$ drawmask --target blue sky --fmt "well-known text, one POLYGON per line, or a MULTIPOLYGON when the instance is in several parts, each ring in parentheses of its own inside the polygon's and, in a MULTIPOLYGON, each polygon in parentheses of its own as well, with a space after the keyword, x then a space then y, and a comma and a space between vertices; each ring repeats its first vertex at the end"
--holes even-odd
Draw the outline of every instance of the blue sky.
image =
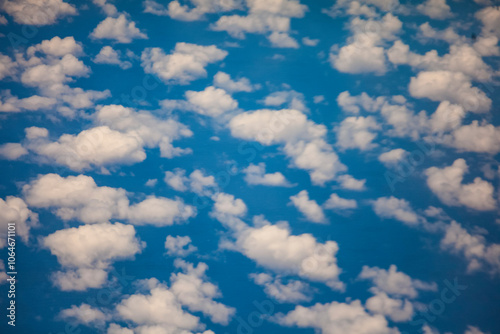
POLYGON ((0 173, 0 220, 2 333, 212 334, 292 333, 355 334, 464 334, 499 333, 500 220, 498 199, 500 135, 498 84, 500 9, 494 0, 428 0, 422 1, 370 0, 347 1, 251 0, 121 1, 5 0, 0 6, 0 173), (15 223, 16 284, 9 284, 8 223, 15 223), (6 307, 15 300, 15 326, 9 325, 6 307), (7 293, 15 286, 15 299, 7 293))

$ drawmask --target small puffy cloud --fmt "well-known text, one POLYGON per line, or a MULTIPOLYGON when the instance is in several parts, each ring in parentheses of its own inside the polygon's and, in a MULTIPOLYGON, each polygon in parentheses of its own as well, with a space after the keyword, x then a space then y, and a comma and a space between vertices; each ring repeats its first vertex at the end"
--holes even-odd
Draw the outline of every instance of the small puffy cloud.
POLYGON ((169 235, 166 239, 165 244, 165 249, 167 250, 167 254, 170 256, 185 257, 192 253, 197 251, 197 247, 191 244, 191 238, 188 236, 180 236, 174 237, 169 235))
POLYGON ((380 109, 380 108, 385 102, 385 97, 379 97, 376 99, 372 99, 369 95, 364 92, 358 96, 352 96, 348 91, 344 91, 338 95, 337 99, 337 103, 342 110, 349 113, 358 114, 361 108, 362 109, 370 112, 374 112, 380 109))
POLYGON ((492 35, 497 36, 495 37, 500 38, 500 24, 499 26, 500 18, 500 8, 493 6, 489 6, 478 11, 475 15, 476 18, 481 21, 483 25, 482 30, 483 34, 487 36, 492 35))
POLYGON ((83 53, 83 49, 81 43, 75 41, 74 36, 69 36, 61 39, 60 37, 56 36, 49 40, 45 40, 38 44, 31 46, 27 49, 27 55, 33 56, 37 52, 41 52, 49 56, 62 57, 67 54, 71 54, 75 56, 81 55, 83 53))
POLYGON ((125 14, 121 14, 115 18, 111 17, 107 17, 104 21, 100 22, 90 35, 90 37, 97 39, 109 39, 114 40, 120 43, 131 43, 133 39, 145 39, 149 38, 136 27, 135 22, 129 20, 125 14))
POLYGON ((0 157, 1 157, 8 160, 16 160, 22 156, 27 155, 28 151, 21 144, 17 143, 5 143, 7 144, 0 145, 0 157))
POLYGON ((20 198, 12 196, 8 196, 4 200, 0 198, 0 249, 7 245, 7 236, 9 223, 15 223, 16 233, 26 244, 29 241, 30 229, 38 224, 38 215, 30 210, 24 200, 20 198))
POLYGON ((287 33, 281 32, 274 32, 270 34, 268 38, 271 43, 274 47, 283 48, 295 48, 295 49, 299 48, 299 46, 298 42, 287 33))
POLYGON ((414 313, 414 308, 411 301, 392 298, 382 292, 378 292, 375 296, 371 297, 365 302, 366 309, 375 314, 380 314, 385 316, 389 318, 395 322, 405 322, 411 319, 414 313))
POLYGON ((266 173, 266 167, 265 163, 260 163, 257 165, 251 164, 246 168, 242 171, 245 173, 245 180, 248 185, 253 185, 276 186, 282 186, 286 187, 290 186, 290 184, 283 174, 279 172, 271 173, 266 173))
POLYGON ((313 328, 326 334, 343 334, 347 333, 368 334, 398 334, 399 330, 388 327, 388 323, 384 316, 377 314, 373 315, 366 311, 359 300, 355 300, 347 303, 334 302, 323 304, 318 303, 309 307, 299 306, 285 315, 279 314, 277 318, 278 323, 285 326, 296 326, 302 328, 313 328))
POLYGON ((500 244, 494 243, 487 244, 484 236, 471 234, 458 223, 453 221, 446 227, 444 236, 441 242, 441 248, 456 254, 462 254, 468 260, 468 271, 471 272, 481 269, 486 269, 494 273, 500 273, 500 244))
POLYGON ((444 143, 461 151, 496 154, 500 151, 500 127, 496 127, 491 124, 479 124, 478 121, 474 121, 470 124, 461 126, 455 129, 449 136, 445 136, 444 143))
POLYGON ((344 210, 355 209, 357 208, 357 204, 356 200, 352 199, 346 199, 339 197, 336 193, 332 193, 328 199, 323 205, 324 209, 339 210, 344 210))
POLYGON ((104 313, 100 310, 89 305, 84 303, 83 302, 80 306, 72 305, 71 308, 65 309, 59 313, 59 317, 65 320, 69 320, 74 322, 74 323, 86 325, 104 325, 104 323, 110 319, 110 316, 104 313))
POLYGON ((291 202, 305 217, 309 221, 316 223, 326 223, 326 218, 322 209, 317 203, 316 201, 309 199, 309 193, 305 190, 303 190, 296 195, 290 197, 291 202))
POLYGON ((69 15, 76 15, 77 11, 75 7, 61 0, 19 0, 15 1, 11 0, 6 0, 0 5, 2 10, 14 18, 14 21, 19 24, 41 26, 54 24, 59 19, 69 15))
POLYGON ((246 256, 255 261, 261 266, 278 273, 290 274, 297 275, 305 279, 318 282, 322 282, 334 289, 343 290, 344 284, 340 281, 338 277, 341 271, 337 264, 336 254, 338 250, 338 246, 336 242, 330 241, 320 244, 311 234, 291 235, 288 227, 267 224, 258 228, 246 228, 237 233, 236 247, 246 256))
POLYGON ((374 211, 379 217, 386 219, 395 219, 409 225, 418 225, 420 218, 414 211, 411 207, 409 202, 403 199, 399 199, 392 196, 390 197, 383 197, 379 198, 372 203, 374 211))
POLYGON ((256 284, 264 287, 264 291, 266 295, 274 299, 280 303, 294 303, 307 302, 312 299, 310 286, 305 282, 298 280, 290 280, 286 283, 283 283, 281 277, 272 277, 271 275, 264 273, 252 274, 250 276, 256 284))
POLYGON ((330 145, 325 142, 326 127, 308 120, 303 112, 292 109, 272 110, 264 109, 251 112, 244 112, 232 118, 228 125, 233 136, 240 139, 256 141, 263 145, 281 144, 286 155, 293 159, 295 167, 309 171, 313 183, 321 185, 335 178, 338 173, 345 171, 346 167, 342 164, 330 145))
POLYGON ((183 222, 196 215, 195 208, 186 204, 180 199, 172 199, 150 196, 140 202, 131 205, 123 188, 99 187, 91 177, 85 175, 62 177, 56 174, 39 175, 39 177, 23 187, 23 192, 27 202, 30 206, 40 208, 53 208, 57 216, 66 221, 76 219, 88 224, 106 222, 112 219, 125 219, 134 224, 141 225, 149 224, 157 226, 164 226, 183 222))
POLYGON ((132 225, 101 223, 103 224, 84 225, 74 228, 59 230, 42 239, 42 245, 58 258, 58 262, 68 271, 55 273, 53 277, 54 284, 62 290, 67 291, 75 290, 79 291, 102 286, 107 278, 107 272, 112 262, 131 258, 136 254, 141 252, 144 245, 135 237, 135 229, 132 225))
POLYGON ((166 54, 159 48, 148 48, 144 50, 141 56, 142 64, 145 72, 155 74, 161 79, 169 84, 178 84, 185 85, 196 79, 207 76, 205 68, 208 64, 214 63, 222 60, 228 55, 227 51, 221 50, 214 45, 204 46, 193 44, 183 43, 177 43, 171 54, 166 54))
POLYGON ((304 37, 303 39, 302 37, 302 43, 307 46, 317 46, 320 41, 319 39, 312 39, 308 37, 304 37))
POLYGON ((244 16, 240 15, 233 15, 223 16, 211 26, 212 30, 219 31, 225 31, 235 38, 245 38, 246 33, 265 34, 273 47, 280 47, 297 48, 299 43, 289 35, 290 27, 290 21, 292 17, 299 18, 303 17, 308 8, 296 0, 274 0, 265 2, 257 0, 258 1, 247 1, 246 4, 248 8, 248 15, 244 16))
POLYGON ((164 181, 164 182, 174 189, 183 192, 189 190, 201 196, 209 196, 215 192, 217 185, 213 176, 205 176, 201 170, 194 170, 189 176, 185 176, 186 171, 179 168, 177 168, 172 171, 166 171, 164 181))
POLYGON ((153 0, 145 0, 143 4, 144 6, 144 12, 160 16, 168 16, 175 20, 186 21, 196 21, 204 18, 205 14, 226 12, 241 8, 240 7, 240 2, 236 0, 218 0, 198 1, 194 0, 190 1, 193 7, 182 4, 177 0, 170 1, 166 7, 159 3, 153 0))
POLYGON ((215 117, 232 110, 236 109, 238 105, 237 101, 232 98, 225 90, 211 86, 210 86, 199 92, 192 91, 188 91, 185 93, 187 101, 193 108, 194 111, 200 114, 215 117))
MULTIPOLYGON (((387 52, 388 58, 394 65, 408 64, 413 68, 428 71, 446 71, 462 73, 466 76, 478 81, 490 81, 494 74, 494 70, 482 59, 482 55, 471 45, 463 43, 458 43, 450 46, 450 52, 440 57, 436 50, 432 50, 422 55, 411 52, 409 46, 398 40, 394 44, 387 52)), ((483 41, 483 48, 486 47, 483 41)))
POLYGON ((431 167, 424 172, 427 177, 427 184, 433 193, 437 195, 440 200, 447 205, 454 206, 464 206, 475 210, 484 211, 494 210, 496 207, 496 201, 493 196, 494 192, 493 186, 488 182, 476 177, 472 183, 464 184, 462 183, 464 175, 468 172, 468 166, 464 159, 457 159, 452 165, 441 169, 436 167, 431 167))
POLYGON ((423 3, 418 5, 417 10, 423 14, 433 19, 443 20, 452 16, 451 10, 449 5, 447 5, 446 0, 427 0, 423 3))
POLYGON ((176 109, 195 112, 201 115, 212 117, 219 117, 237 109, 238 105, 237 101, 232 98, 224 89, 213 87, 215 86, 210 86, 201 91, 186 91, 185 94, 186 100, 162 100, 160 103, 163 108, 167 110, 172 110, 176 109))
MULTIPOLYGON (((136 293, 122 300, 116 307, 116 311, 119 318, 139 325, 138 332, 142 333, 140 329, 154 328, 161 333, 189 333, 202 327, 198 318, 184 310, 184 307, 193 312, 201 312, 208 317, 215 323, 226 325, 235 312, 235 309, 215 301, 221 294, 217 286, 208 281, 205 273, 208 267, 205 263, 200 263, 196 266, 178 259, 173 264, 183 271, 170 275, 170 287, 153 278, 148 280, 143 280, 142 284, 147 294, 136 293)), ((214 334, 210 330, 204 334, 214 334)))
POLYGON ((375 293, 382 292, 389 295, 398 297, 417 298, 419 290, 424 291, 437 291, 437 283, 428 283, 415 279, 400 271, 398 271, 396 265, 391 265, 388 270, 383 269, 376 267, 363 266, 362 272, 359 275, 358 279, 371 280, 374 285, 374 287, 370 290, 375 293))
POLYGON ((100 7, 107 16, 116 16, 116 15, 118 12, 116 6, 113 6, 115 5, 109 3, 108 0, 92 0, 92 2, 96 5, 100 7))
POLYGON ((221 88, 231 93, 238 92, 251 92, 260 88, 260 85, 252 85, 248 78, 243 77, 237 80, 232 80, 229 74, 220 71, 216 73, 213 79, 214 86, 221 88))
POLYGON ((451 44, 460 41, 462 38, 457 33, 453 27, 448 27, 443 30, 439 30, 432 27, 429 22, 425 22, 418 27, 418 39, 425 42, 430 40, 431 41, 441 41, 439 40, 445 41, 451 44))
POLYGON ((350 149, 357 148, 361 150, 367 150, 377 146, 373 142, 377 135, 375 131, 380 129, 380 127, 372 116, 364 117, 359 117, 349 117, 343 120, 335 130, 337 137, 337 145, 343 149, 350 149))
POLYGON ((486 112, 490 110, 492 102, 483 91, 471 85, 470 79, 464 74, 459 72, 441 71, 422 71, 417 76, 412 78, 409 85, 409 91, 412 96, 418 98, 427 98, 433 101, 449 101, 454 104, 460 105, 466 110, 474 112, 486 112))
POLYGON ((387 166, 392 166, 396 165, 405 158, 408 154, 409 153, 405 150, 400 148, 398 148, 383 153, 378 156, 378 160, 387 166))
POLYGON ((120 53, 112 48, 111 46, 104 46, 96 56, 94 59, 94 62, 100 64, 106 64, 117 65, 121 68, 123 69, 127 69, 131 67, 133 65, 128 61, 124 61, 120 59, 120 53))
POLYGON ((217 286, 207 281, 205 273, 208 267, 205 263, 199 263, 196 267, 191 264, 179 259, 175 260, 175 266, 182 269, 183 272, 172 274, 170 279, 171 283, 170 291, 176 296, 180 303, 184 305, 190 310, 194 312, 201 312, 210 318, 214 323, 218 323, 223 325, 227 325, 230 319, 235 312, 235 309, 213 300, 215 298, 222 297, 217 286))
POLYGON ((350 43, 338 49, 337 45, 331 48, 329 59, 332 67, 341 72, 354 74, 367 73, 373 73, 377 75, 383 75, 387 70, 387 58, 385 54, 384 44, 390 40, 394 40, 402 27, 402 22, 390 13, 378 20, 370 19, 365 21, 358 16, 350 21, 350 29, 353 34, 348 41, 350 43), (377 27, 377 29, 370 30, 365 28, 372 26, 377 27))
POLYGON ((286 90, 274 92, 270 94, 262 101, 264 105, 269 106, 277 107, 285 105, 288 105, 288 108, 293 109, 299 110, 303 112, 308 112, 309 110, 305 104, 304 97, 302 93, 297 92, 293 90, 286 90))
POLYGON ((345 174, 347 175, 342 175, 338 177, 338 181, 341 188, 349 190, 358 191, 362 191, 366 189, 365 185, 366 181, 366 179, 362 179, 360 180, 356 179, 350 175, 345 174))

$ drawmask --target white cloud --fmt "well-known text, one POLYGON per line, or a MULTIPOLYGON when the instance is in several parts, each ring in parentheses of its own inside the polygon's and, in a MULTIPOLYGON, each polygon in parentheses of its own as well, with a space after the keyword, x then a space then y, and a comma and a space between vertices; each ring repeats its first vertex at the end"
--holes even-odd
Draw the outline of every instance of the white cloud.
POLYGON ((309 199, 309 193, 305 190, 303 190, 296 195, 290 197, 291 202, 305 217, 309 221, 316 223, 326 223, 326 218, 322 209, 317 203, 316 201, 309 199))
MULTIPOLYGON (((196 266, 178 259, 173 263, 176 267, 182 269, 182 272, 174 273, 170 276, 171 287, 161 283, 156 279, 142 280, 141 285, 148 294, 136 293, 124 299, 115 307, 120 318, 138 324, 137 333, 151 333, 147 329, 155 328, 160 333, 186 333, 205 327, 200 323, 198 318, 183 310, 183 306, 194 312, 200 312, 209 317, 215 323, 226 325, 236 310, 213 300, 221 296, 218 287, 207 280, 205 273, 208 267, 205 263, 200 263, 196 266)), ((204 334, 214 334, 210 330, 204 334)))
POLYGON ((223 16, 211 26, 212 30, 219 31, 226 31, 232 36, 236 38, 245 38, 245 33, 250 33, 265 34, 273 47, 278 47, 296 48, 299 46, 296 40, 289 35, 290 27, 290 21, 292 17, 299 18, 303 17, 308 8, 296 0, 274 0, 265 2, 261 0, 250 0, 245 2, 248 8, 248 16, 237 15, 223 16))
POLYGON ((468 125, 464 125, 458 128, 449 136, 445 136, 443 142, 448 145, 456 148, 461 151, 496 154, 500 151, 500 127, 496 127, 491 124, 479 124, 478 121, 472 121, 472 123, 468 125))
POLYGON ((441 169, 436 167, 431 167, 424 172, 427 177, 427 184, 433 193, 437 195, 440 200, 447 205, 454 206, 465 206, 472 209, 482 211, 494 210, 496 207, 496 201, 493 196, 494 192, 493 186, 488 182, 476 177, 472 183, 464 184, 462 183, 464 175, 468 172, 468 166, 464 159, 457 159, 452 165, 441 169))
POLYGON ((44 40, 40 43, 29 47, 27 50, 27 54, 31 56, 35 55, 36 52, 41 52, 47 55, 58 57, 62 57, 67 54, 71 54, 75 56, 80 56, 83 52, 82 43, 76 42, 73 36, 68 36, 62 39, 56 36, 49 40, 44 40))
POLYGON ((451 103, 460 105, 466 110, 474 112, 486 112, 490 110, 492 101, 487 97, 485 93, 476 87, 472 86, 470 80, 467 76, 460 72, 440 71, 423 71, 411 79, 409 87, 409 91, 412 96, 418 98, 427 98, 433 101, 450 101, 451 103))
POLYGON ((407 300, 395 299, 390 297, 386 294, 382 292, 377 294, 366 301, 366 309, 375 314, 380 314, 389 317, 392 321, 397 322, 405 322, 411 319, 413 315, 414 311, 413 306, 411 302, 407 300))
POLYGON ((135 229, 132 225, 101 223, 103 224, 85 225, 74 228, 59 230, 42 239, 42 244, 57 257, 59 263, 69 271, 56 273, 53 277, 54 284, 64 291, 73 290, 85 290, 90 287, 100 287, 106 280, 108 270, 112 262, 132 258, 135 254, 140 253, 144 245, 135 237, 135 229))
POLYGON ((364 179, 360 180, 356 179, 350 175, 342 175, 338 177, 339 184, 340 182, 340 187, 344 189, 358 191, 362 191, 366 189, 365 185, 366 181, 366 179, 364 179))
POLYGON ((170 278, 171 284, 170 291, 174 293, 179 301, 181 303, 189 308, 192 312, 201 312, 210 318, 212 322, 227 325, 230 319, 235 312, 235 309, 214 301, 213 299, 222 296, 216 285, 206 281, 206 277, 205 273, 208 267, 205 263, 199 263, 196 267, 189 263, 184 262, 183 260, 177 259, 175 262, 175 266, 182 269, 183 273, 172 274, 170 278))
POLYGON ((383 269, 376 267, 363 266, 362 272, 358 275, 360 279, 369 280, 373 281, 374 287, 370 290, 375 293, 382 292, 392 296, 398 297, 417 298, 419 290, 424 291, 437 291, 437 284, 433 283, 428 283, 415 279, 413 279, 405 273, 398 271, 396 265, 391 265, 388 270, 383 269))
POLYGON ((278 323, 287 326, 296 326, 302 328, 313 328, 324 334, 343 334, 347 333, 368 334, 398 334, 400 331, 388 327, 388 323, 384 316, 380 315, 372 315, 367 312, 359 300, 355 300, 348 303, 342 303, 334 302, 323 304, 318 303, 309 307, 299 306, 285 315, 278 315, 278 323))
POLYGON ((263 105, 277 107, 287 104, 289 109, 295 109, 304 112, 308 112, 309 110, 305 104, 304 97, 302 93, 297 92, 293 90, 286 90, 274 92, 268 95, 263 101, 263 105))
POLYGON ((16 160, 22 156, 26 155, 29 153, 28 152, 21 144, 17 143, 5 143, 7 144, 0 145, 0 157, 1 157, 8 160, 16 160))
POLYGON ((319 44, 320 40, 318 39, 312 39, 308 37, 304 37, 303 39, 302 37, 302 43, 307 46, 317 46, 319 44))
POLYGON ((225 90, 211 86, 210 86, 199 92, 193 91, 188 91, 185 93, 187 101, 195 112, 204 115, 215 117, 235 109, 238 107, 237 101, 232 98, 225 90))
POLYGON ((90 35, 90 37, 97 39, 109 39, 114 40, 120 43, 131 43, 133 39, 145 39, 149 38, 136 27, 135 22, 129 20, 125 14, 121 14, 115 18, 111 17, 107 17, 104 21, 100 22, 90 35))
POLYGON ((7 245, 8 223, 15 223, 15 229, 16 235, 20 237, 26 244, 29 240, 30 234, 30 229, 38 224, 38 215, 30 210, 28 208, 27 204, 20 198, 12 196, 7 196, 4 200, 0 198, 0 249, 7 245))
POLYGON ((77 11, 74 6, 67 3, 61 0, 17 0, 19 1, 6 0, 1 4, 1 9, 14 18, 14 21, 19 24, 42 26, 54 24, 59 19, 69 15, 76 15, 77 11))
POLYGON ((96 5, 100 7, 107 16, 116 16, 116 15, 118 12, 116 6, 115 7, 112 3, 111 5, 107 0, 92 0, 92 2, 96 5))
POLYGON ((153 0, 144 0, 144 12, 162 16, 168 16, 174 19, 184 21, 196 21, 204 18, 205 14, 231 11, 240 8, 240 2, 235 0, 208 0, 204 1, 194 0, 190 1, 193 7, 181 4, 178 0, 175 0, 168 3, 167 7, 165 7, 159 3, 153 0))
POLYGON ((500 24, 499 26, 500 18, 500 8, 493 6, 487 7, 479 11, 474 16, 481 21, 483 25, 482 31, 484 35, 488 36, 490 35, 494 35, 500 39, 500 24))
POLYGON ((357 204, 356 200, 352 199, 346 199, 339 197, 336 193, 332 193, 329 198, 323 205, 324 209, 339 210, 346 210, 353 209, 357 208, 357 204))
POLYGON ((0 53, 0 79, 3 79, 7 77, 13 77, 17 68, 18 64, 14 61, 8 56, 0 53))
POLYGON ((343 120, 338 127, 335 128, 337 139, 337 145, 343 149, 350 149, 357 148, 361 150, 368 150, 376 146, 373 142, 377 135, 376 131, 381 129, 374 118, 370 116, 366 117, 358 116, 360 117, 349 117, 343 120))
POLYGON ((378 160, 387 166, 392 166, 396 165, 405 158, 408 154, 409 153, 405 150, 400 148, 398 148, 383 153, 379 155, 378 160))
POLYGON ((167 250, 167 254, 170 256, 185 257, 192 253, 197 251, 197 247, 191 244, 191 238, 188 236, 178 236, 174 237, 169 235, 166 239, 165 244, 165 249, 167 250))
POLYGON ((399 199, 392 196, 390 197, 383 197, 379 198, 372 203, 375 212, 380 218, 394 219, 398 220, 406 224, 413 226, 419 224, 419 217, 410 206, 409 202, 403 199, 399 199))
POLYGON ((54 98, 50 97, 44 97, 36 95, 33 95, 29 97, 19 99, 18 97, 12 96, 9 90, 1 92, 0 95, 0 112, 11 112, 30 111, 49 110, 56 106, 58 101, 54 98))
POLYGON ((78 324, 91 325, 104 325, 104 323, 110 319, 110 316, 105 314, 100 309, 94 308, 87 304, 83 303, 80 306, 72 305, 71 308, 65 309, 59 313, 59 317, 65 320, 71 320, 78 324))
POLYGON ((446 0, 426 0, 425 2, 417 6, 417 10, 423 14, 430 17, 430 18, 435 19, 443 20, 452 16, 453 16, 451 12, 450 7, 446 4, 446 0))
POLYGON ((450 52, 440 57, 436 50, 432 50, 422 55, 411 52, 409 46, 398 40, 394 44, 387 52, 388 58, 393 64, 397 65, 406 64, 415 69, 421 69, 427 71, 446 71, 462 73, 468 77, 478 81, 490 81, 495 73, 490 66, 482 60, 482 56, 475 48, 470 45, 463 43, 458 43, 450 46, 450 52))
POLYGON ((468 261, 468 271, 471 272, 487 267, 491 272, 496 273, 500 272, 500 244, 493 243, 487 244, 484 237, 481 235, 474 235, 467 232, 458 222, 452 221, 446 228, 445 235, 441 241, 441 247, 452 252, 457 254, 459 253, 463 254, 468 261))
POLYGON ((457 33, 453 27, 448 27, 443 30, 439 30, 432 27, 429 22, 425 22, 418 27, 418 36, 419 40, 423 41, 436 40, 442 40, 447 42, 451 44, 462 40, 464 38, 457 34, 457 33))
POLYGON ((214 45, 206 46, 202 46, 194 44, 184 43, 177 43, 172 53, 167 55, 159 48, 148 48, 144 50, 141 56, 142 64, 146 73, 154 73, 167 83, 172 84, 179 84, 183 85, 188 84, 196 79, 207 76, 205 68, 208 64, 214 63, 222 60, 227 56, 227 52, 218 48, 214 45))
POLYGON ((309 171, 313 183, 321 185, 335 178, 339 172, 343 172, 347 169, 339 160, 337 155, 325 140, 326 130, 325 126, 316 124, 308 120, 305 114, 297 110, 290 109, 276 110, 263 109, 252 112, 244 112, 234 117, 229 123, 232 136, 246 140, 253 140, 265 145, 282 144, 284 153, 293 160, 295 167, 309 171))
POLYGON ((30 206, 40 208, 53 208, 57 216, 66 221, 76 219, 88 224, 107 222, 112 219, 125 219, 134 224, 141 225, 149 224, 157 226, 165 226, 183 222, 196 215, 195 208, 186 204, 180 199, 172 199, 150 196, 138 203, 131 205, 123 188, 98 187, 92 178, 84 175, 63 177, 55 174, 40 175, 36 180, 22 187, 27 202, 30 206))
POLYGON ((298 42, 287 33, 281 32, 276 32, 276 31, 271 33, 268 37, 269 40, 274 47, 283 48, 295 48, 295 49, 299 48, 299 46, 298 42))
POLYGON ((251 92, 260 88, 260 85, 257 84, 253 86, 248 78, 243 77, 235 81, 231 79, 230 75, 224 72, 218 71, 213 79, 214 86, 221 88, 231 93, 238 92, 251 92))
POLYGON ((354 74, 365 73, 373 73, 377 75, 383 75, 387 70, 387 63, 384 46, 385 42, 389 40, 394 40, 402 27, 402 22, 390 13, 389 13, 379 20, 364 20, 359 17, 356 17, 350 21, 350 29, 353 34, 348 40, 348 44, 338 50, 336 46, 332 47, 329 58, 331 66, 341 72, 354 74), (367 27, 375 27, 375 29, 367 29, 367 27))
POLYGON ((245 180, 248 185, 254 185, 277 186, 282 186, 286 187, 290 186, 290 184, 283 174, 279 172, 269 173, 266 174, 266 167, 265 163, 260 163, 257 165, 251 164, 246 168, 242 171, 245 173, 245 180))
POLYGON ((104 46, 96 56, 95 55, 94 61, 95 63, 104 64, 118 65, 119 67, 123 69, 127 69, 131 67, 133 65, 128 61, 124 61, 120 59, 120 53, 112 48, 111 46, 104 46))
POLYGON ((164 180, 169 186, 178 191, 182 191, 183 192, 189 190, 201 196, 210 196, 216 191, 217 185, 213 176, 205 176, 201 170, 194 170, 187 178, 185 175, 186 171, 182 169, 177 168, 172 171, 166 171, 164 180))
POLYGON ((305 282, 298 280, 290 280, 286 283, 283 283, 281 277, 272 277, 271 275, 264 273, 252 274, 250 276, 256 284, 264 287, 266 295, 274 299, 280 303, 294 303, 307 302, 312 299, 310 286, 305 282))
POLYGON ((172 142, 177 139, 192 136, 192 132, 184 125, 173 119, 160 119, 145 111, 138 111, 118 105, 101 106, 93 116, 95 127, 83 131, 76 135, 66 134, 62 135, 57 141, 53 142, 45 138, 37 138, 28 140, 25 147, 41 156, 54 161, 58 164, 66 166, 75 171, 80 171, 105 166, 120 164, 132 164, 146 159, 145 148, 159 148, 161 157, 170 158, 191 153, 191 148, 184 149, 173 146, 172 142))
POLYGON ((257 228, 248 228, 244 229, 238 233, 236 243, 237 248, 246 256, 255 261, 260 265, 268 269, 278 273, 293 274, 312 281, 322 282, 334 289, 341 290, 344 288, 344 284, 337 279, 342 270, 337 265, 337 260, 335 256, 338 250, 338 246, 336 242, 332 241, 328 241, 322 244, 317 242, 311 234, 291 235, 289 229, 285 226, 267 225, 257 228))

